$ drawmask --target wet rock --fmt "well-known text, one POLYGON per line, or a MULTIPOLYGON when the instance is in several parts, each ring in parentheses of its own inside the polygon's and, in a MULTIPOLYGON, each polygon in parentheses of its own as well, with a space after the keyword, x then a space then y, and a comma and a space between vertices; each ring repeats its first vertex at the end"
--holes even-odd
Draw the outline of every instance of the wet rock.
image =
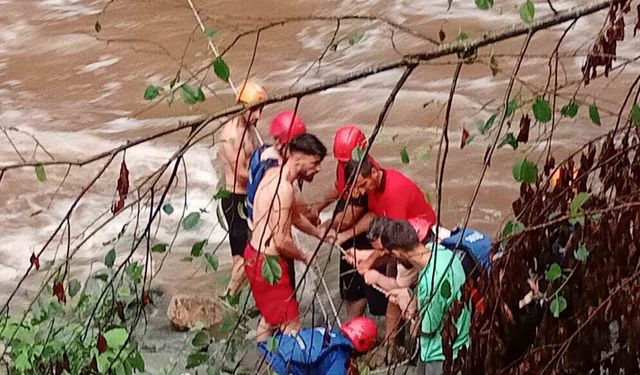
POLYGON ((213 298, 189 295, 174 295, 171 300, 167 311, 167 315, 173 326, 177 330, 186 330, 196 325, 197 322, 201 322, 205 328, 210 328, 222 321, 222 313, 217 301, 213 298))

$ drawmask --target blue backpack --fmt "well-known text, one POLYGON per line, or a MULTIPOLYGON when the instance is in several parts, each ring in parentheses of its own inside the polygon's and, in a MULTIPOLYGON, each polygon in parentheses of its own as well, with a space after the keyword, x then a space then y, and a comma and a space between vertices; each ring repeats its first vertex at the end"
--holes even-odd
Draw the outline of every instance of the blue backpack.
POLYGON ((265 172, 270 168, 278 165, 278 160, 272 159, 261 160, 262 152, 271 145, 264 144, 255 150, 252 155, 249 162, 249 176, 247 186, 247 197, 245 203, 247 211, 247 218, 252 221, 253 217, 253 204, 258 187, 260 182, 264 176, 265 172))
POLYGON ((455 251, 461 251, 463 267, 467 276, 476 276, 478 273, 478 267, 482 267, 482 269, 491 270, 490 252, 492 247, 492 239, 489 235, 473 229, 466 229, 463 233, 458 227, 451 232, 451 236, 441 241, 443 246, 455 251), (456 246, 459 240, 460 244, 456 246))
POLYGON ((259 343, 258 347, 275 372, 280 375, 326 375, 346 375, 350 357, 353 351, 351 341, 335 328, 330 331, 324 328, 303 328, 295 335, 278 333, 269 340, 259 343))

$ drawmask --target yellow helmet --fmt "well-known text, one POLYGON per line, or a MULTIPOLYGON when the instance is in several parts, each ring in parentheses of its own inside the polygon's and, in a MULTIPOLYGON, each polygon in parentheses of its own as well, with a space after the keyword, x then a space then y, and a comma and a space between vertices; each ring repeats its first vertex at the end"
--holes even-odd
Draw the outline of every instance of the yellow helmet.
POLYGON ((246 81, 242 87, 238 89, 236 96, 236 100, 243 103, 248 104, 252 104, 262 100, 266 99, 267 95, 263 87, 259 85, 252 82, 246 81))

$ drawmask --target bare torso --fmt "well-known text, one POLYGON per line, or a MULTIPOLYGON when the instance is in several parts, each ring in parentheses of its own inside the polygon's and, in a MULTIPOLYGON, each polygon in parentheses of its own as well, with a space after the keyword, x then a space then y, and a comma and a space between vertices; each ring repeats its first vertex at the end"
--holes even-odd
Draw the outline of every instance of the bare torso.
POLYGON ((236 118, 224 126, 221 132, 221 157, 224 162, 225 178, 225 188, 230 191, 237 193, 246 194, 248 178, 248 164, 253 151, 260 145, 255 133, 255 129, 245 127, 241 122, 240 118, 236 118))
POLYGON ((286 179, 284 175, 279 179, 281 169, 279 166, 268 169, 265 174, 256 193, 254 200, 253 216, 254 228, 250 242, 255 249, 268 255, 281 255, 276 246, 273 237, 277 232, 292 240, 291 230, 292 222, 291 218, 295 199, 295 194, 293 184, 286 179))

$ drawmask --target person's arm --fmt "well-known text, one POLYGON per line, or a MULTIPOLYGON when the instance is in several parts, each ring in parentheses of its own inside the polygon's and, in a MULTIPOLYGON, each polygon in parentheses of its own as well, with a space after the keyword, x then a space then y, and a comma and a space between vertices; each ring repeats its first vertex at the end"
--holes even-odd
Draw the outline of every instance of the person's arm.
POLYGON ((274 243, 278 252, 284 257, 303 261, 307 262, 307 257, 304 252, 299 249, 294 242, 291 236, 291 228, 289 224, 290 215, 294 215, 294 193, 289 184, 280 184, 276 198, 273 204, 273 210, 270 221, 274 222, 272 229, 274 243))
POLYGON ((323 199, 318 202, 314 205, 316 212, 321 212, 332 203, 340 197, 339 193, 336 187, 332 186, 332 187, 324 193, 323 199))
POLYGON ((338 236, 338 243, 342 243, 351 238, 362 233, 366 232, 370 226, 371 223, 376 216, 376 215, 370 212, 367 212, 356 222, 354 226, 346 230, 339 233, 338 236))
POLYGON ((323 232, 320 228, 313 225, 305 215, 299 212, 293 216, 292 221, 293 225, 304 233, 320 239, 322 238, 323 232))
POLYGON ((399 287, 395 279, 382 274, 376 270, 369 270, 365 272, 364 277, 365 282, 369 285, 375 285, 385 290, 386 291, 390 291, 394 289, 398 289, 399 287))

